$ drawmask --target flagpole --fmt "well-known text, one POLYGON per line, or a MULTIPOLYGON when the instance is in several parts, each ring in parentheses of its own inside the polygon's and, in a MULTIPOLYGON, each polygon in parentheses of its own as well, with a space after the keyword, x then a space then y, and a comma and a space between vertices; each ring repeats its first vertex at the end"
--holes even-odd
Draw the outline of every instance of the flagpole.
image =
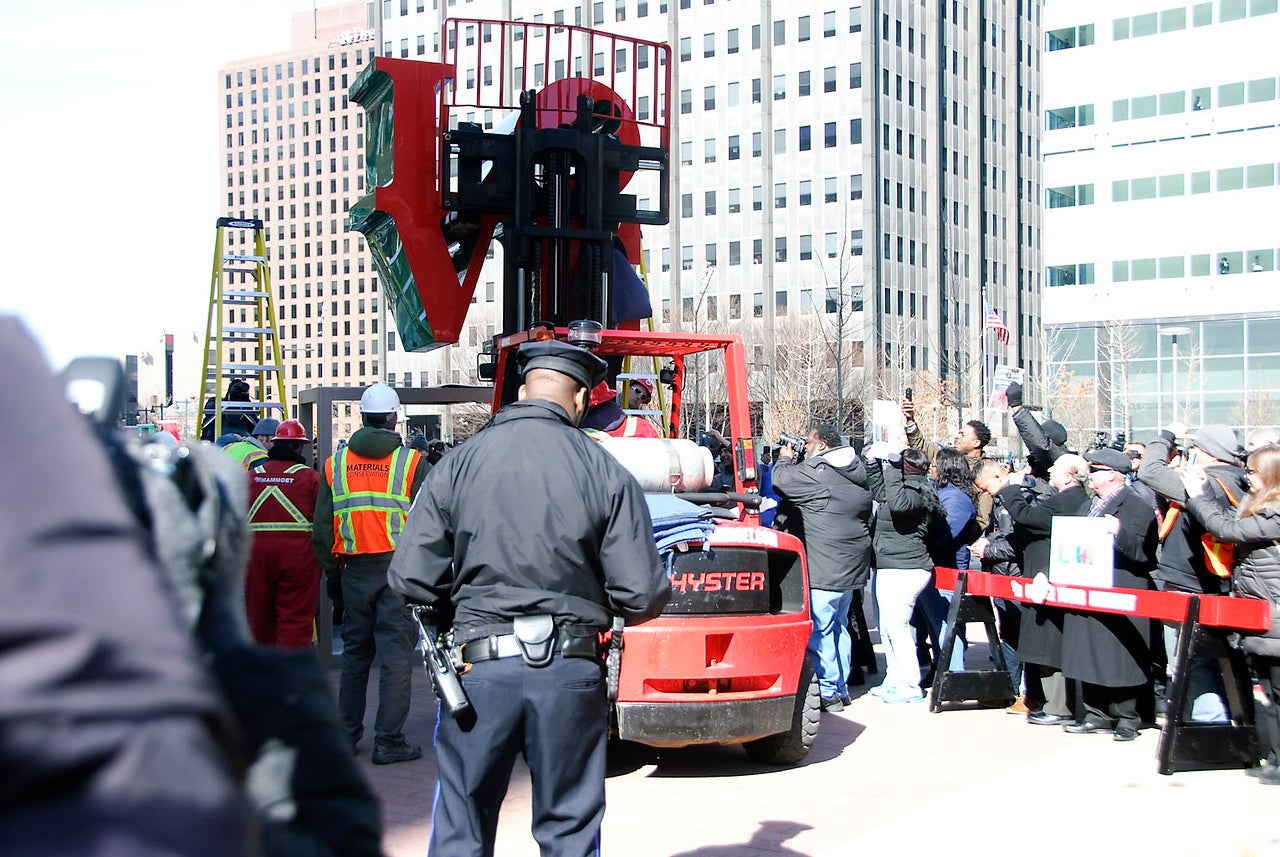
POLYGON ((986 297, 986 289, 984 284, 981 288, 983 322, 981 330, 981 356, 980 385, 977 408, 977 419, 982 419, 985 423, 985 395, 988 373, 988 355, 987 336, 989 332, 989 304, 986 297))

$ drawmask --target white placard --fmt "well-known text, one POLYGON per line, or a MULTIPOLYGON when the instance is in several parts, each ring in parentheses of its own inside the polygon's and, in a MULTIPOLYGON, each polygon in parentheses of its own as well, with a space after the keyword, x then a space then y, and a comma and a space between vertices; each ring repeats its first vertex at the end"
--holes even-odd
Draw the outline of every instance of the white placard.
POLYGON ((1055 516, 1052 521, 1050 551, 1049 582, 1056 585, 1108 588, 1114 586, 1113 572, 1114 538, 1106 529, 1107 522, 1102 518, 1055 516))
POLYGON ((888 443, 894 452, 904 449, 907 445, 901 403, 884 400, 873 400, 872 405, 872 432, 868 442, 882 441, 888 443))

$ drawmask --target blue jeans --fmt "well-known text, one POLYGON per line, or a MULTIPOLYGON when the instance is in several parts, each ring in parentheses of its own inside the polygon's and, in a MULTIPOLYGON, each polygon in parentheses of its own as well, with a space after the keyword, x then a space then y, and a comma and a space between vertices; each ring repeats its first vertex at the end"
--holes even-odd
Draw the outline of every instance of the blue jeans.
POLYGON ((848 695, 847 685, 851 667, 851 639, 848 632, 847 619, 853 591, 834 591, 810 589, 810 598, 813 626, 806 653, 814 667, 821 697, 841 699, 848 695))
POLYGON ((343 647, 338 703, 345 730, 353 745, 363 737, 368 678, 375 653, 380 661, 378 707, 375 722, 375 740, 392 741, 403 738, 403 727, 409 713, 414 651, 417 634, 402 599, 388 587, 387 574, 390 558, 388 553, 384 562, 349 562, 342 571, 341 582, 345 609, 342 630, 343 647))

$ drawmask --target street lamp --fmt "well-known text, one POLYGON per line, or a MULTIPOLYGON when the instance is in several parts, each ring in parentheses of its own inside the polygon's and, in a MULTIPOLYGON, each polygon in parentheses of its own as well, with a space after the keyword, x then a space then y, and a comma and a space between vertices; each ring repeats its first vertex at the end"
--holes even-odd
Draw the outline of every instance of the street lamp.
POLYGON ((1192 332, 1191 328, 1186 326, 1159 327, 1156 332, 1162 336, 1169 336, 1171 340, 1172 378, 1172 422, 1178 422, 1178 406, 1177 397, 1178 393, 1177 374, 1177 349, 1179 336, 1189 336, 1192 332))

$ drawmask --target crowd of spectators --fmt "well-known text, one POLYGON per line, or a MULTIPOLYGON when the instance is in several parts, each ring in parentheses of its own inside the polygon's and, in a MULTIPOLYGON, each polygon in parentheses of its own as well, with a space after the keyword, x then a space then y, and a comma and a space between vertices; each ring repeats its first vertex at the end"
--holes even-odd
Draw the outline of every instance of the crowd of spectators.
MULTIPOLYGON (((949 446, 931 443, 915 425, 912 401, 902 401, 906 449, 876 441, 862 450, 863 470, 858 486, 875 500, 867 531, 827 526, 824 538, 864 539, 871 551, 871 578, 885 660, 884 680, 869 692, 884 703, 920 702, 938 670, 964 670, 965 641, 957 638, 949 663, 940 664, 951 593, 937 589, 935 567, 972 569, 1032 579, 1026 590, 1042 603, 996 602, 1001 647, 1019 697, 1009 709, 1032 725, 1057 726, 1072 734, 1109 734, 1117 742, 1130 742, 1167 711, 1165 697, 1177 666, 1178 626, 1136 616, 1065 609, 1045 603, 1055 517, 1096 517, 1112 543, 1112 586, 1263 599, 1271 603, 1272 631, 1234 635, 1264 696, 1257 718, 1263 757, 1249 773, 1265 784, 1280 784, 1280 483, 1280 432, 1256 429, 1244 441, 1229 425, 1169 426, 1144 441, 1101 438, 1083 452, 1070 448, 1066 427, 1025 407, 1020 384, 1008 388, 1008 402, 1023 448, 1001 458, 986 455, 993 433, 978 419, 965 423, 949 446)), ((1187 665, 1188 700, 1184 720, 1222 723, 1230 719, 1220 672, 1209 660, 1193 659, 1187 665)), ((810 437, 824 437, 823 456, 843 445, 830 426, 814 425, 810 437)), ((771 486, 786 507, 791 486, 776 474, 771 486)), ((823 710, 840 710, 827 700, 845 693, 826 684, 823 710)), ((843 592, 823 592, 822 603, 849 603, 843 592)), ((776 526, 788 528, 788 518, 781 514, 776 526)))

